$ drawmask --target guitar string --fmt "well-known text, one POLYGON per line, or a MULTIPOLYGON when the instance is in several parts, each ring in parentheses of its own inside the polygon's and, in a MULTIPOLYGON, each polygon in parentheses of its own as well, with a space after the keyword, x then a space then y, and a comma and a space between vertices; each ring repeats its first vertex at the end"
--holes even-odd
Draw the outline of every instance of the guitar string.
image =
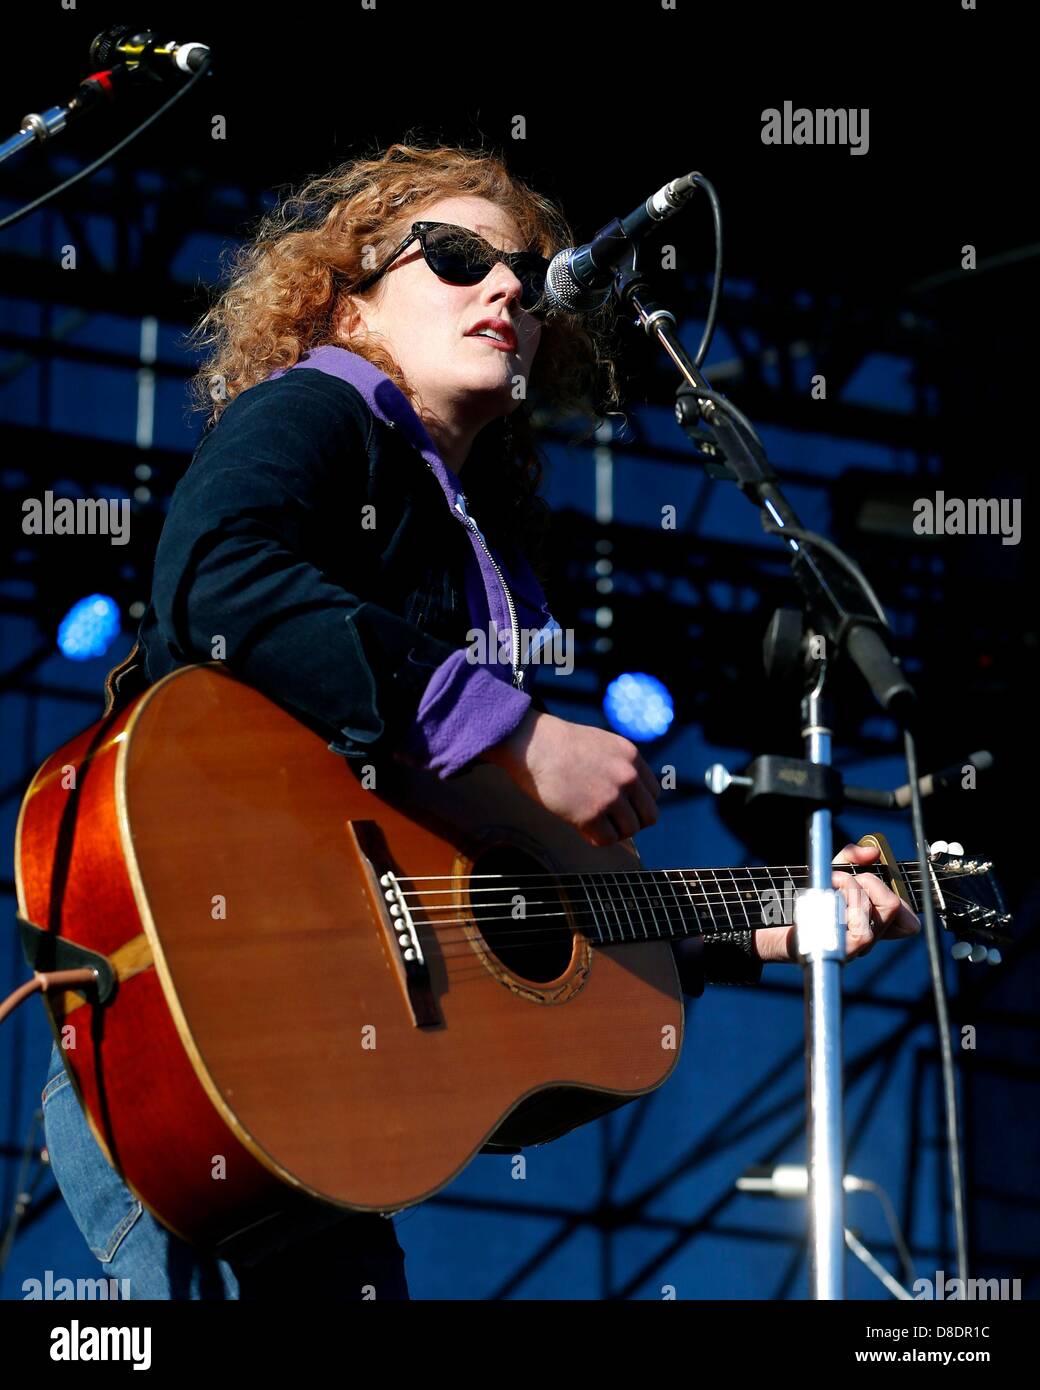
MULTIPOLYGON (((643 908, 652 913, 661 908, 666 915, 701 910, 714 916, 713 908, 724 908, 732 925, 735 916, 730 907, 737 907, 748 921, 748 907, 755 902, 755 898, 743 893, 709 892, 700 887, 695 896, 687 889, 687 901, 679 897, 675 880, 669 880, 662 885, 652 884, 659 891, 650 893, 647 886, 611 883, 566 885, 557 883, 562 890, 578 888, 584 891, 588 906, 571 906, 575 914, 591 914, 594 919, 598 911, 607 919, 612 904, 618 903, 612 914, 620 926, 620 908, 634 925, 633 914, 639 918, 643 908), (671 896, 665 896, 660 888, 670 888, 671 896), (591 899, 594 891, 599 900, 598 904, 591 899), (623 895, 626 890, 634 896, 623 895)), ((530 907, 538 908, 558 902, 558 897, 527 899, 522 893, 506 899, 471 901, 471 915, 464 918, 432 917, 432 913, 458 911, 461 905, 455 900, 442 903, 427 902, 425 893, 410 891, 402 896, 421 900, 410 909, 413 913, 421 907, 431 928, 466 924, 473 920, 472 908, 479 908, 485 921, 527 920, 530 907), (515 913, 517 896, 523 901, 523 917, 518 920, 515 913), (502 916, 487 915, 487 909, 506 908, 502 916)), ((943 896, 949 904, 973 905, 971 900, 949 890, 943 896)), ((499 892, 503 882, 509 884, 513 881, 507 877, 477 892, 499 892)), ((432 894, 454 892, 450 889, 427 890, 432 894)), ((460 888, 466 881, 459 876, 455 881, 460 888)))
MULTIPOLYGON (((623 890, 638 896, 633 901, 654 902, 674 906, 682 890, 692 900, 707 904, 740 906, 760 901, 764 892, 780 893, 788 883, 798 892, 800 886, 795 879, 777 880, 754 889, 733 885, 711 884, 695 879, 662 879, 651 873, 632 882, 632 876, 599 871, 594 879, 588 875, 556 875, 535 876, 540 880, 528 892, 554 888, 611 898, 623 890), (565 881, 577 877, 576 883, 565 881)), ((477 906, 512 905, 513 894, 507 899, 496 900, 486 896, 515 888, 521 897, 527 897, 520 887, 521 875, 502 875, 492 884, 471 887, 465 875, 443 876, 442 881, 450 881, 453 886, 436 889, 406 889, 395 895, 393 888, 385 888, 386 898, 392 902, 397 895, 406 902, 416 900, 433 909, 449 907, 452 903, 436 904, 429 899, 451 895, 454 899, 462 889, 477 906)), ((950 901, 970 902, 951 887, 944 887, 943 896, 950 901)), ((534 906, 548 899, 528 898, 534 906)), ((877 882, 887 883, 880 875, 873 875, 877 882)), ((397 884, 416 880, 397 878, 397 884)), ((863 875, 851 875, 853 883, 863 875)), ((835 866, 835 872, 845 872, 840 866, 835 866)))
MULTIPOLYGON (((665 882, 649 881, 643 884, 609 882, 610 875, 603 874, 597 883, 557 884, 558 889, 574 894, 582 890, 591 902, 593 896, 610 901, 622 893, 630 893, 629 902, 656 903, 665 906, 694 906, 698 904, 736 905, 761 903, 764 893, 778 894, 789 885, 797 890, 794 880, 774 884, 760 892, 746 890, 726 891, 721 887, 710 889, 702 883, 671 880, 665 882), (680 888, 686 891, 686 898, 680 896, 680 888)), ((556 897, 540 898, 521 892, 511 893, 508 898, 495 899, 480 895, 502 892, 516 886, 508 875, 498 884, 468 891, 466 895, 476 907, 514 906, 518 896, 529 906, 554 901, 556 897)), ((420 891, 410 890, 398 896, 406 899, 415 899, 430 910, 448 910, 455 906, 458 894, 466 889, 466 879, 460 875, 455 888, 420 891), (437 903, 429 900, 451 894, 451 901, 437 903)), ((943 895, 946 900, 972 901, 950 889, 943 895)), ((390 887, 384 892, 388 901, 395 901, 398 897, 390 887)), ((553 884, 539 884, 535 892, 553 888, 553 884)))
MULTIPOLYGON (((581 934, 600 947, 622 944, 644 944, 650 941, 677 941, 704 934, 697 932, 663 936, 658 932, 652 936, 641 921, 645 935, 625 940, 619 912, 614 914, 617 927, 622 933, 622 940, 616 941, 603 933, 603 922, 610 919, 601 902, 594 906, 589 897, 588 906, 548 913, 541 912, 533 915, 537 918, 533 925, 513 928, 509 934, 509 942, 498 944, 499 951, 507 945, 514 951, 534 949, 561 938, 566 930, 572 937, 581 934), (569 918, 575 925, 568 927, 552 919, 569 918), (595 927, 599 940, 589 938, 589 927, 595 927), (579 918, 591 918, 591 922, 578 922, 579 918)), ((454 969, 451 974, 452 983, 459 984, 483 978, 486 968, 473 948, 480 942, 484 926, 498 920, 514 920, 511 910, 504 918, 472 915, 455 919, 435 918, 415 912, 412 921, 420 935, 428 932, 435 940, 445 963, 463 960, 472 961, 477 968, 465 975, 454 969), (464 928, 454 936, 446 935, 446 929, 464 928)), ((665 909, 688 906, 665 898, 653 900, 646 896, 642 904, 645 909, 663 905, 665 909)), ((638 910, 639 898, 627 899, 621 897, 619 906, 624 907, 634 932, 634 922, 626 904, 631 903, 638 910)), ((786 920, 778 924, 760 924, 749 928, 756 931, 768 929, 769 925, 791 927, 794 922, 786 920)), ((875 938, 893 941, 913 940, 912 934, 901 934, 875 938)), ((948 892, 944 895, 950 903, 956 900, 971 905, 971 901, 948 892)), ((435 911, 451 910, 456 904, 435 904, 435 911)), ((495 951, 485 939, 483 945, 494 956, 495 951)), ((482 907, 506 906, 506 904, 486 903, 482 907)), ((862 866, 864 872, 872 866, 862 866)), ((573 941, 569 949, 573 955, 573 941)))
MULTIPOLYGON (((592 922, 574 926, 573 931, 584 931, 588 925, 594 925, 600 933, 599 945, 624 944, 654 940, 679 940, 705 934, 697 931, 663 935, 654 927, 654 935, 647 931, 645 923, 641 919, 639 924, 644 932, 643 936, 624 937, 625 925, 621 921, 619 913, 614 914, 615 924, 621 935, 621 940, 614 940, 607 929, 607 935, 602 935, 601 921, 608 922, 610 916, 601 906, 591 905, 583 907, 572 907, 569 913, 565 907, 553 912, 539 912, 516 919, 511 910, 500 916, 472 915, 453 919, 421 917, 416 913, 412 917, 414 926, 426 928, 443 944, 471 941, 467 934, 447 938, 440 934, 447 928, 463 927, 471 931, 495 921, 536 921, 536 926, 516 927, 510 933, 511 940, 520 946, 536 943, 517 939, 523 937, 538 937, 543 941, 559 934, 557 930, 540 924, 555 918, 576 919, 590 916, 592 922)), ((640 905, 644 908, 663 907, 666 912, 693 906, 663 899, 641 901, 620 899, 621 906, 625 907, 629 921, 628 926, 635 932, 635 922, 628 906, 635 908, 638 917, 640 905)), ((743 928, 737 923, 737 929, 766 930, 772 927, 794 925, 793 921, 785 919, 782 923, 749 923, 743 928)), ((456 904, 444 904, 437 910, 451 910, 456 904)), ((487 905, 490 906, 512 906, 505 903, 487 905)), ((401 925, 405 925, 403 918, 396 918, 401 925)))
MULTIPOLYGON (((592 918, 591 924, 577 924, 572 927, 548 923, 551 918, 569 917, 565 909, 555 913, 539 913, 537 925, 514 929, 510 934, 510 942, 498 945, 500 950, 507 944, 514 950, 535 948, 562 937, 565 930, 572 936, 580 934, 590 940, 590 944, 605 947, 622 944, 645 944, 650 941, 671 942, 704 934, 696 932, 673 936, 648 935, 618 942, 602 935, 602 927, 597 919, 597 909, 590 906, 570 914, 572 919, 587 916, 592 918), (589 925, 595 926, 600 935, 598 940, 588 937, 589 925)), ((457 984, 484 977, 485 968, 474 951, 474 946, 481 941, 481 927, 491 919, 472 916, 452 921, 423 919, 416 914, 412 919, 418 933, 430 932, 440 949, 440 956, 446 962, 469 959, 481 967, 468 975, 462 975, 456 969, 451 976, 452 983, 457 984), (454 936, 444 936, 443 928, 460 927, 467 929, 454 936), (458 945, 458 950, 444 949, 458 945)), ((892 941, 913 940, 912 934, 876 938, 892 941)), ((768 923, 749 928, 754 931, 768 929, 768 923)), ((486 940, 482 942, 491 955, 496 953, 486 940)), ((794 923, 786 920, 776 926, 792 927, 794 923)))
MULTIPOLYGON (((746 902, 760 902, 764 892, 780 892, 788 883, 797 891, 801 891, 793 879, 778 880, 761 891, 741 890, 730 892, 675 878, 662 884, 649 880, 644 884, 630 884, 610 883, 610 874, 600 874, 598 883, 567 884, 557 879, 555 884, 571 891, 606 892, 612 897, 623 888, 642 895, 640 901, 672 903, 677 900, 672 887, 691 892, 697 902, 741 905, 746 902), (672 897, 666 897, 665 890, 672 892, 672 897)), ((495 900, 481 895, 502 891, 502 887, 518 887, 507 873, 500 883, 480 888, 471 888, 468 895, 478 906, 495 905, 495 900)), ((406 890, 399 897, 427 900, 458 892, 466 883, 466 877, 458 876, 454 888, 428 888, 424 890, 406 890)), ((965 902, 971 901, 951 889, 944 891, 943 898, 965 902)), ((550 882, 526 891, 537 892, 553 886, 550 882)), ((547 901, 539 898, 527 898, 527 902, 547 901)), ((388 901, 392 891, 387 887, 388 901)), ((519 897, 528 897, 522 891, 519 897)))
MULTIPOLYGON (((568 931, 572 937, 579 934, 585 936, 591 946, 606 947, 654 942, 667 943, 677 940, 690 939, 698 934, 692 933, 684 937, 652 936, 613 942, 607 937, 591 938, 582 927, 548 928, 544 926, 536 929, 527 928, 522 932, 511 934, 510 942, 492 944, 483 939, 483 945, 493 955, 507 947, 512 951, 532 949, 562 938, 563 931, 568 931), (514 940, 519 935, 524 935, 524 940, 514 940)), ((463 933, 448 938, 433 932, 443 960, 449 961, 472 956, 474 945, 481 944, 480 922, 470 921, 460 924, 469 928, 474 935, 463 933), (464 949, 451 950, 452 946, 464 949)), ((894 942, 914 940, 913 933, 875 938, 894 942)), ((425 928, 430 924, 417 922, 416 929, 425 928)), ((793 927, 793 922, 784 922, 776 926, 793 927)))
MULTIPOLYGON (((643 877, 629 873, 612 874, 608 871, 597 871, 596 875, 567 874, 553 875, 494 875, 472 876, 494 878, 494 883, 471 888, 465 875, 430 876, 431 880, 452 882, 452 887, 433 889, 403 890, 399 896, 405 899, 418 899, 424 902, 435 896, 456 893, 466 885, 471 899, 476 895, 501 892, 503 887, 519 886, 520 881, 527 878, 539 879, 537 889, 551 886, 601 895, 604 890, 612 897, 620 890, 643 894, 642 900, 674 905, 679 887, 707 903, 740 905, 760 899, 763 892, 778 892, 788 882, 797 890, 798 884, 793 876, 753 889, 735 885, 707 884, 704 880, 690 877, 674 879, 660 878, 661 871, 650 871, 643 877), (669 890, 673 898, 663 896, 664 890, 669 890), (574 883, 565 882, 567 878, 578 880, 574 883)), ((422 881, 416 878, 398 877, 397 884, 422 881)), ((482 899, 480 906, 496 906, 502 904, 482 899)), ((959 896, 951 888, 943 897, 955 898, 959 896)), ((880 874, 872 874, 875 881, 886 882, 880 874)), ((393 889, 388 888, 385 895, 392 901, 393 889)), ((834 867, 835 872, 846 872, 840 865, 834 867)), ((854 880, 863 877, 861 873, 849 876, 854 880)), ((429 907, 451 906, 430 903, 429 907)), ((949 881, 957 880, 958 876, 951 875, 949 881)))
MULTIPOLYGON (((786 874, 793 877, 810 875, 808 866, 796 865, 768 865, 718 869, 684 868, 602 870, 525 873, 510 874, 510 880, 523 878, 554 879, 565 877, 579 878, 600 873, 616 873, 620 876, 636 876, 667 873, 696 875, 771 873, 786 874)), ((872 873, 876 876, 888 866, 875 864, 861 865, 839 862, 832 865, 835 869, 855 873, 872 873)), ((398 882, 429 882, 452 879, 459 876, 450 874, 398 876, 398 882)), ((954 879, 970 876, 958 871, 950 871, 945 868, 935 870, 935 877, 954 879)), ((501 879, 506 876, 500 873, 469 874, 470 879, 485 878, 501 879)), ((898 866, 906 873, 920 872, 914 860, 898 866)))
MULTIPOLYGON (((433 880, 457 883, 484 877, 496 879, 494 883, 478 886, 470 891, 483 893, 496 891, 500 883, 519 883, 530 879, 558 882, 569 878, 578 880, 579 888, 586 881, 591 888, 596 886, 595 880, 610 879, 623 879, 635 887, 652 881, 680 885, 690 884, 696 888, 705 884, 707 880, 688 874, 684 877, 664 880, 661 876, 665 871, 646 871, 644 876, 628 871, 597 870, 593 873, 567 873, 538 875, 512 874, 488 875, 456 875, 428 876, 433 880)), ((738 883, 726 884, 724 888, 752 894, 786 882, 795 883, 807 874, 777 879, 770 876, 770 882, 758 884, 750 879, 744 888, 738 883)), ((428 889, 404 890, 404 896, 427 896, 455 891, 451 886, 441 889, 428 889)), ((396 883, 422 882, 421 878, 396 876, 396 883)), ((845 865, 837 864, 831 867, 836 872, 849 873, 845 865)), ((960 875, 951 875, 947 880, 939 879, 938 883, 959 881, 960 875)), ((877 881, 888 882, 881 874, 872 874, 877 881)), ((858 874, 849 875, 854 878, 864 876, 863 870, 858 874)), ((716 885, 720 890, 724 887, 719 880, 716 885)))
MULTIPOLYGON (((606 915, 587 908, 569 912, 561 909, 554 912, 541 912, 516 920, 509 914, 493 917, 469 917, 434 920, 413 917, 413 926, 427 929, 442 945, 470 939, 465 935, 446 936, 447 931, 455 928, 481 931, 493 922, 514 922, 514 928, 509 932, 510 942, 520 946, 530 944, 534 938, 545 940, 555 933, 545 925, 554 919, 577 923, 571 930, 582 931, 596 926, 599 945, 612 945, 659 940, 663 941, 689 939, 700 935, 711 936, 692 927, 685 931, 659 931, 655 922, 652 930, 646 930, 643 923, 625 923, 618 917, 608 926, 606 915), (609 933, 614 929, 621 934, 616 938, 609 933), (519 922, 536 924, 520 926, 519 922), (642 929, 645 935, 634 934, 642 929), (592 920, 579 922, 584 917, 592 920)), ((760 921, 735 925, 738 930, 764 931, 783 926, 794 926, 793 920, 786 918, 782 922, 770 923, 760 921)), ((393 920, 405 928, 404 918, 393 920)), ((917 933, 899 933, 909 938, 917 933)))
MULTIPOLYGON (((399 893, 401 898, 429 898, 455 891, 461 884, 473 884, 474 878, 493 878, 494 883, 476 885, 469 890, 471 895, 498 892, 502 884, 517 884, 535 877, 534 892, 543 885, 586 889, 626 887, 646 893, 649 888, 685 887, 717 902, 746 902, 789 883, 796 888, 809 887, 793 877, 771 879, 769 884, 709 884, 702 878, 687 876, 679 878, 663 878, 660 869, 649 870, 644 875, 599 869, 595 873, 497 874, 430 874, 426 876, 395 876, 395 884, 437 882, 450 885, 444 888, 406 888, 399 893), (624 883, 612 884, 604 880, 620 880, 624 883)), ((940 886, 960 879, 957 873, 939 881, 940 886)), ((834 873, 849 873, 844 865, 832 865, 834 873)), ((888 880, 879 874, 871 874, 878 882, 888 885, 888 880)), ((849 875, 853 879, 863 877, 863 871, 849 875)), ((909 887, 920 888, 907 879, 909 887)))
MULTIPOLYGON (((666 898, 620 898, 612 896, 609 903, 593 903, 588 906, 573 906, 572 911, 578 914, 589 912, 607 917, 606 909, 615 901, 631 915, 639 916, 639 910, 662 910, 666 913, 677 914, 682 921, 685 915, 696 915, 719 903, 709 904, 700 900, 686 903, 666 898)), ((480 921, 525 920, 531 915, 529 908, 549 906, 560 900, 554 898, 523 902, 522 916, 516 917, 517 904, 510 899, 478 904, 476 909, 482 914, 480 921), (495 908, 507 909, 501 916, 482 915, 495 908)), ((458 911, 462 904, 454 902, 421 907, 423 911, 432 912, 458 911)), ((469 917, 453 919, 426 917, 431 926, 451 925, 455 921, 467 921, 475 919, 472 911, 469 917)), ((742 928, 744 924, 728 910, 727 915, 737 928, 742 928)), ((741 902, 739 908, 752 907, 757 905, 741 902)), ((970 906, 971 900, 961 898, 960 903, 970 906)), ((610 916, 617 920, 618 913, 611 910, 610 916)), ((764 917, 760 925, 771 925, 764 917)))
MULTIPOLYGON (((431 896, 452 893, 468 882, 468 896, 500 892, 503 884, 511 886, 534 880, 539 887, 549 884, 583 890, 589 906, 529 914, 528 909, 560 901, 556 898, 525 901, 523 921, 538 919, 533 926, 513 926, 509 943, 516 949, 535 947, 560 936, 559 926, 549 925, 550 919, 591 917, 591 923, 577 924, 571 929, 573 935, 595 925, 602 945, 688 939, 691 933, 662 936, 654 919, 652 935, 642 918, 641 908, 652 914, 663 908, 670 928, 669 913, 700 909, 711 914, 714 907, 724 907, 732 925, 731 904, 740 908, 749 927, 748 906, 755 898, 754 890, 742 889, 738 874, 746 884, 755 884, 755 876, 769 876, 771 889, 777 888, 769 866, 748 866, 735 869, 708 870, 715 888, 705 886, 703 871, 685 869, 597 871, 593 872, 398 876, 396 884, 450 882, 451 888, 401 889, 401 897, 424 900, 431 896), (723 891, 718 875, 727 874, 734 879, 733 892, 723 891), (680 885, 692 899, 691 889, 698 894, 696 901, 682 902, 676 891, 680 885), (626 941, 620 911, 624 911, 634 935, 626 941), (621 941, 613 941, 609 921, 611 910, 621 941), (661 896, 664 888, 671 890, 672 898, 661 896), (598 905, 592 902, 593 891, 601 899, 598 905), (473 885, 477 879, 488 879, 490 883, 473 885), (634 919, 645 934, 640 938, 634 919), (623 897, 624 890, 639 896, 623 897)), ((445 955, 446 960, 472 956, 473 931, 497 921, 516 921, 513 900, 490 901, 485 897, 478 905, 482 913, 461 918, 433 917, 432 912, 459 911, 458 902, 434 903, 422 901, 422 917, 417 902, 412 909, 414 926, 432 932, 441 946, 460 944, 465 950, 445 955), (445 929, 463 927, 467 931, 454 937, 443 936, 445 929), (489 915, 486 909, 508 908, 503 916, 489 915)), ((854 880, 865 874, 886 883, 892 878, 890 866, 882 864, 856 865, 839 862, 831 867, 854 880)), ((947 884, 966 876, 936 864, 927 875, 928 884, 947 884)), ((919 889, 924 880, 914 860, 898 864, 909 887, 919 889)), ((782 872, 781 884, 809 877, 808 866, 772 866, 782 872)), ((972 902, 947 888, 943 893, 949 904, 972 902)), ((752 930, 795 925, 790 920, 775 924, 759 923, 752 930)), ((910 939, 909 934, 888 939, 910 939)))

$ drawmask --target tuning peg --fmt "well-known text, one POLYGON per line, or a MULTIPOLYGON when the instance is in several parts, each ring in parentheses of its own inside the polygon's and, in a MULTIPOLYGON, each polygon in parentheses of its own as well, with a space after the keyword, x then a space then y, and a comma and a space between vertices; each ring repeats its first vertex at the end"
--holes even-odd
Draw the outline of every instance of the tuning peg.
POLYGON ((988 956, 987 963, 991 965, 999 965, 1002 961, 1002 955, 998 948, 992 947, 988 949, 988 956))
POLYGON ((954 959, 959 961, 971 957, 972 949, 971 943, 965 940, 958 940, 952 946, 951 953, 954 959))
POLYGON ((929 844, 929 858, 933 858, 940 853, 945 853, 949 852, 948 843, 942 839, 929 844))
POLYGON ((951 855, 958 857, 962 857, 964 853, 963 846, 958 842, 950 842, 946 852, 951 855))

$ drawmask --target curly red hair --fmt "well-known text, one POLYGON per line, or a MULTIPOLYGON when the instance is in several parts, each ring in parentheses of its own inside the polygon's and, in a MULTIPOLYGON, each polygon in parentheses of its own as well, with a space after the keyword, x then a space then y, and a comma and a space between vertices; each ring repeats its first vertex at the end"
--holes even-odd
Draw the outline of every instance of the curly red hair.
MULTIPOLYGON (((188 338, 209 350, 191 383, 192 407, 208 412, 207 428, 216 424, 227 403, 280 368, 293 367, 308 349, 331 342, 350 348, 387 374, 415 406, 415 393, 384 346, 368 339, 360 325, 348 338, 337 332, 346 298, 374 264, 387 255, 420 211, 447 196, 476 195, 492 201, 512 216, 525 245, 548 257, 576 241, 560 209, 511 173, 498 153, 452 146, 397 143, 372 156, 355 158, 286 192, 260 220, 252 236, 230 252, 226 286, 188 338)), ((616 317, 610 304, 592 316, 581 317, 548 311, 529 382, 530 400, 479 433, 472 453, 498 455, 499 467, 467 467, 467 491, 488 529, 514 535, 536 561, 544 533, 547 509, 537 494, 543 471, 531 426, 531 402, 592 421, 580 438, 588 438, 601 415, 619 404, 618 372, 609 348, 616 317)))

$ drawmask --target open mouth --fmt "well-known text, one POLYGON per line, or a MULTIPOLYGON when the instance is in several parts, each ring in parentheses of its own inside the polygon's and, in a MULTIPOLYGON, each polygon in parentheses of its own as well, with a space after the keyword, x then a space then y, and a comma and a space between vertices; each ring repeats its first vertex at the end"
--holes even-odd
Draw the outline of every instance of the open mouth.
POLYGON ((470 334, 469 337, 487 344, 501 351, 512 353, 516 351, 515 347, 511 343, 480 334, 470 334))
POLYGON ((511 324, 506 319, 496 319, 489 317, 475 324, 465 336, 481 338, 501 350, 513 353, 517 351, 518 343, 517 336, 511 324))

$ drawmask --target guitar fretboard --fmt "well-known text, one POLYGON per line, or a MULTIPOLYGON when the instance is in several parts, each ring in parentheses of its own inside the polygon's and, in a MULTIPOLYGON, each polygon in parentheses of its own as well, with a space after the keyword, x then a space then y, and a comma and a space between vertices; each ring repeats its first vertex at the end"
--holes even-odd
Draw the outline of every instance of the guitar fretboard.
MULTIPOLYGON (((581 873, 566 890, 573 905, 590 913, 593 925, 587 932, 597 944, 673 939, 725 931, 756 929, 792 923, 796 892, 811 885, 810 873, 806 865, 765 868, 671 869, 625 873, 581 873)), ((920 872, 916 861, 899 865, 913 911, 920 912, 919 895, 912 886, 913 876, 920 872)), ((836 869, 854 876, 869 874, 891 883, 889 869, 877 864, 868 866, 836 865, 836 869)))

